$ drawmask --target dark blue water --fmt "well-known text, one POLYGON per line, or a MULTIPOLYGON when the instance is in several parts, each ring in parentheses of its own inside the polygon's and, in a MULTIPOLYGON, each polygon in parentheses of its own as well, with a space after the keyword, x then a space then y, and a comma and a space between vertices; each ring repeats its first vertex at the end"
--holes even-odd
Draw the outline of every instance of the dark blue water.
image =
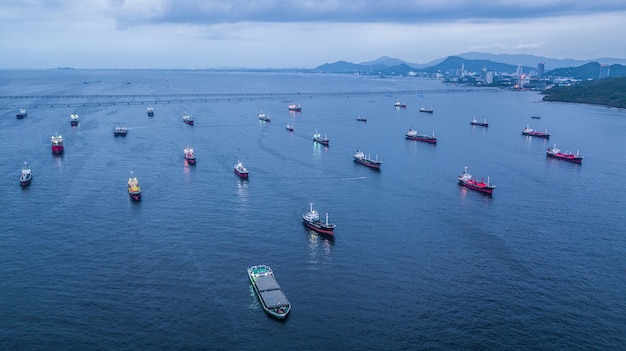
POLYGON ((623 349, 626 344, 626 186, 622 176, 626 173, 626 112, 593 106, 541 102, 541 95, 531 92, 488 92, 398 95, 395 91, 449 88, 436 81, 410 78, 383 79, 354 76, 157 71, 4 71, 0 76, 0 128, 3 138, 0 173, 0 350, 62 350, 321 349, 351 350, 480 349, 623 349), (270 264, 293 307, 289 318, 282 323, 265 315, 247 280, 246 267, 257 264, 270 264), (311 201, 337 225, 333 242, 308 231, 300 222, 311 201), (489 178, 497 187, 491 198, 458 186, 456 179, 466 165, 474 176, 489 178), (580 151, 585 157, 582 166, 545 158, 545 149, 555 143, 564 150, 580 151), (357 147, 384 161, 379 173, 351 161, 357 147), (175 101, 185 94, 223 93, 244 93, 241 99, 175 101), (139 178, 144 199, 132 204, 125 189, 130 170, 139 178), (436 146, 403 139, 409 127, 440 137, 436 146), (19 172, 23 161, 29 161, 35 175, 31 187, 20 189, 19 172), (50 151, 50 136, 58 131, 65 139, 65 155, 55 158, 50 151), (526 125, 553 133, 549 141, 519 135, 526 125), (239 181, 231 168, 240 159, 250 171, 250 181, 239 181), (196 149, 197 166, 185 166, 182 151, 188 143, 196 149), (317 130, 331 139, 328 149, 313 144, 312 135, 317 130), (246 98, 246 93, 293 93, 288 98, 246 98), (130 128, 127 138, 114 138, 112 131, 120 123, 130 128), (471 117, 488 118, 489 129, 470 126, 471 117), (155 100, 155 117, 147 117, 143 100, 155 100), (288 114, 289 99, 303 106, 301 114, 288 114), (187 112, 195 116, 196 126, 183 125, 181 115, 187 112), (28 118, 15 119, 18 105, 28 106, 28 118), (71 128, 68 116, 79 112, 81 125, 71 128), (257 120, 260 110, 271 116, 270 124, 257 120), (305 93, 344 92, 336 95, 310 97, 305 93), (434 115, 417 112, 421 105, 434 108, 434 115), (407 109, 395 110, 396 99, 407 103, 407 109), (284 129, 287 121, 296 125, 293 134, 284 129), (354 121, 359 114, 368 117, 367 123, 354 121), (350 92, 389 92, 361 96, 350 92))

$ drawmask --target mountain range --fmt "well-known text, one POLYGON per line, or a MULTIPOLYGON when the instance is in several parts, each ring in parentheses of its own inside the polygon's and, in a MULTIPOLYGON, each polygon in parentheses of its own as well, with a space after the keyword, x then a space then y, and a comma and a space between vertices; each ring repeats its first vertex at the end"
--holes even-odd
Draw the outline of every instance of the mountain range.
POLYGON ((442 58, 423 64, 412 63, 396 58, 384 56, 372 61, 357 63, 341 61, 321 65, 311 70, 316 72, 337 73, 353 73, 391 75, 407 75, 423 72, 431 74, 449 72, 463 67, 466 72, 479 72, 485 69, 499 72, 512 73, 517 71, 519 65, 522 65, 522 70, 526 73, 537 69, 539 63, 544 63, 545 73, 561 76, 568 76, 581 79, 591 79, 598 78, 602 67, 609 67, 610 76, 626 76, 626 59, 610 58, 600 58, 591 60, 553 59, 530 55, 519 55, 497 54, 471 52, 463 54, 442 58))

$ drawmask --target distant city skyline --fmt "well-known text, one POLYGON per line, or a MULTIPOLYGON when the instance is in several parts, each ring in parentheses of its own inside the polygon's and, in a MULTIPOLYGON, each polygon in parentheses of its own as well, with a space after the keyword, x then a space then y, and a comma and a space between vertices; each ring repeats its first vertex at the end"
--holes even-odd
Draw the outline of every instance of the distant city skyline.
POLYGON ((395 57, 410 62, 424 64, 436 59, 466 52, 485 52, 497 54, 524 54, 560 59, 585 60, 604 57, 626 58, 626 46, 622 45, 622 35, 626 30, 626 0, 594 2, 548 1, 529 0, 514 4, 507 0, 481 1, 442 1, 418 0, 409 2, 397 0, 376 1, 358 0, 335 1, 275 0, 256 1, 230 0, 98 0, 73 1, 15 0, 0 3, 1 69, 72 67, 79 68, 210 68, 233 67, 258 68, 312 68, 322 64, 344 60, 356 63, 373 60, 381 56, 395 57))

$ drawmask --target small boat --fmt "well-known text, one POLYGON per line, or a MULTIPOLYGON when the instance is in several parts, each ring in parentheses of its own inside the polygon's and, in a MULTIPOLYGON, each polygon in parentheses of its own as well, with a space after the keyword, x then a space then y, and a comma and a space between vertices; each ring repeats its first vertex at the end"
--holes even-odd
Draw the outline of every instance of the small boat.
POLYGON ((128 132, 128 128, 124 126, 119 126, 119 128, 118 130, 119 136, 125 137, 126 136, 128 132))
POLYGON ((130 175, 130 176, 128 180, 128 190, 129 196, 132 200, 137 201, 141 200, 141 190, 138 181, 136 177, 134 177, 133 173, 131 170, 130 175))
POLYGON ((539 116, 534 116, 534 115, 530 117, 533 119, 541 119, 541 117, 539 116))
POLYGON ((413 130, 410 128, 405 135, 405 139, 420 141, 435 144, 437 143, 437 137, 435 137, 434 132, 433 132, 432 136, 428 135, 420 134, 415 130, 413 130))
POLYGON ((18 113, 16 114, 16 118, 18 119, 22 119, 26 117, 27 117, 27 110, 23 108, 20 108, 18 113))
POLYGON ((522 130, 521 134, 523 135, 540 137, 543 138, 548 139, 550 136, 547 129, 546 128, 544 132, 533 130, 535 129, 529 128, 528 126, 522 130))
POLYGON ((356 119, 356 121, 366 122, 367 120, 365 116, 357 116, 356 119))
POLYGON ((238 176, 243 179, 248 179, 249 175, 249 171, 245 167, 239 160, 238 163, 234 165, 234 173, 238 176))
POLYGON ((24 162, 24 164, 21 171, 20 180, 20 185, 23 187, 29 186, 32 180, 32 171, 27 162, 24 162))
POLYGON ((289 124, 286 125, 286 130, 291 131, 289 132, 293 132, 294 130, 294 129, 293 125, 289 124))
POLYGON ((301 112, 301 107, 302 106, 291 103, 288 107, 289 111, 296 112, 301 112))
POLYGON ((71 126, 77 126, 79 123, 79 115, 76 113, 72 113, 70 116, 70 122, 71 126))
POLYGON ((57 133, 51 137, 51 145, 52 153, 55 154, 60 154, 64 152, 64 149, 63 140, 62 136, 57 133))
POLYGON ((490 183, 489 176, 486 183, 482 180, 478 181, 473 178, 472 175, 467 172, 468 167, 466 166, 463 173, 458 178, 459 184, 460 184, 470 189, 475 190, 488 195, 492 195, 492 193, 496 186, 490 183))
POLYGON ((371 168, 379 170, 381 166, 382 161, 379 161, 377 155, 375 160, 370 158, 369 156, 366 157, 364 153, 358 148, 353 157, 354 158, 354 162, 364 165, 371 168))
POLYGON ((327 146, 329 145, 329 140, 326 135, 323 137, 316 131, 313 138, 313 141, 320 144, 327 146))
POLYGON ((266 113, 261 112, 260 114, 259 112, 259 120, 266 122, 270 122, 271 121, 269 115, 264 114, 266 113))
POLYGON ((193 148, 191 148, 188 144, 187 147, 184 148, 184 157, 188 165, 195 165, 196 163, 196 159, 193 148))
POLYGON ((184 114, 182 117, 183 122, 189 125, 194 125, 194 121, 192 116, 188 114, 184 114))
POLYGON ((432 107, 429 109, 425 108, 422 106, 419 110, 419 112, 429 113, 431 114, 435 111, 432 108, 432 107))
POLYGON ((487 127, 489 126, 487 122, 486 117, 483 122, 479 122, 475 117, 471 120, 470 124, 473 125, 478 126, 487 127))
POLYGON ((328 222, 328 211, 326 214, 326 219, 323 223, 319 218, 319 213, 313 209, 313 203, 310 203, 310 207, 309 211, 302 216, 304 224, 309 228, 313 230, 318 233, 333 236, 336 225, 328 222))
POLYGON ((113 133, 115 137, 116 137, 120 136, 122 129, 123 128, 119 125, 115 127, 113 133))
POLYGON ((546 152, 546 156, 549 157, 567 161, 579 164, 583 163, 582 162, 583 156, 579 155, 579 154, 578 150, 576 154, 573 154, 569 152, 561 152, 561 150, 557 148, 555 143, 553 147, 549 147, 546 152))
POLYGON ((394 104, 395 107, 398 108, 405 108, 407 107, 405 103, 401 103, 398 101, 397 100, 394 104))
POLYGON ((265 265, 256 265, 247 269, 247 273, 250 281, 265 312, 269 315, 280 320, 286 318, 291 308, 291 305, 281 288, 276 279, 271 268, 265 265))
POLYGON ((148 116, 150 117, 154 116, 154 109, 152 107, 148 107, 146 110, 148 116))

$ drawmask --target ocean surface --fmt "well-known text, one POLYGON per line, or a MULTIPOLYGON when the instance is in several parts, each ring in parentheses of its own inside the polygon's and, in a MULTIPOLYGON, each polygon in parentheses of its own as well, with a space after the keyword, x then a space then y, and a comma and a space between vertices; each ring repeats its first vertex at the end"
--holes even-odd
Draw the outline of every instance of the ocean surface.
POLYGON ((626 348, 626 111, 597 106, 541 102, 541 94, 449 86, 435 80, 405 77, 387 78, 344 75, 138 70, 46 70, 0 72, 0 128, 3 138, 0 171, 0 350, 622 350, 626 348), (285 322, 265 315, 246 275, 247 266, 270 264, 293 308, 285 322), (300 218, 311 202, 337 226, 332 241, 305 229, 300 218), (459 186, 457 180, 466 165, 473 176, 488 179, 497 186, 491 198, 459 186), (546 158, 545 149, 552 145, 585 155, 581 165, 546 158), (383 161, 379 173, 351 161, 357 148, 383 161), (125 184, 132 170, 143 190, 142 202, 130 202, 125 184), (408 128, 439 136, 437 146, 404 139, 408 128), (34 176, 31 186, 21 189, 18 178, 24 160, 30 163, 34 176), (56 132, 65 138, 65 154, 54 157, 49 138, 56 132), (520 135, 525 126, 551 132, 549 141, 520 135), (242 182, 232 171, 238 160, 250 170, 250 179, 242 182), (183 147, 193 146, 198 165, 185 165, 183 147), (331 139, 328 148, 313 143, 312 136, 317 131, 331 139), (117 124, 129 127, 127 137, 113 137, 117 124), (470 126, 473 117, 490 122, 488 128, 470 126), (195 118, 195 126, 185 125, 180 117, 187 112, 195 118), (15 119, 19 105, 29 109, 26 119, 15 119), (69 114, 80 114, 80 126, 70 127, 69 114), (302 113, 289 113, 290 102, 301 105, 302 113), (271 116, 270 123, 257 119, 261 111, 271 116), (421 106, 434 108, 434 114, 418 113, 421 106), (394 101, 406 102, 407 109, 394 109, 394 101), (287 122, 296 126, 293 134, 284 129, 287 122), (156 110, 152 118, 145 113, 150 105, 156 110), (354 120, 363 114, 368 122, 354 120))

